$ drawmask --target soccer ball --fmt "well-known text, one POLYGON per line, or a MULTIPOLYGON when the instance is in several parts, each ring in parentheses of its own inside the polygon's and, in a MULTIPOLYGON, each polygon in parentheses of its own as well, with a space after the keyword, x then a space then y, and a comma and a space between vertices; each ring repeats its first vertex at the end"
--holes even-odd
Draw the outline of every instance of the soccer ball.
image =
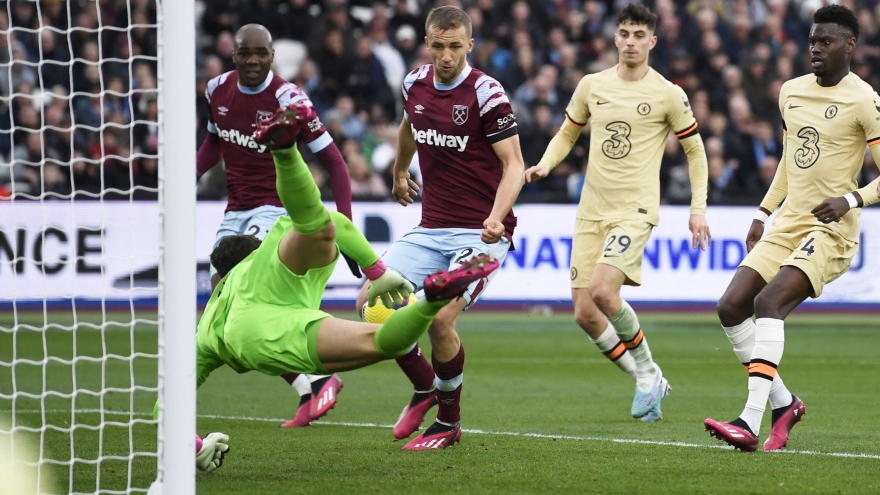
POLYGON ((401 306, 397 306, 393 309, 389 309, 384 306, 379 298, 377 296, 377 302, 373 307, 369 307, 368 302, 364 303, 361 314, 361 318, 363 322, 384 324, 396 310, 409 304, 413 304, 417 302, 417 298, 414 294, 410 294, 409 298, 404 300, 401 306))

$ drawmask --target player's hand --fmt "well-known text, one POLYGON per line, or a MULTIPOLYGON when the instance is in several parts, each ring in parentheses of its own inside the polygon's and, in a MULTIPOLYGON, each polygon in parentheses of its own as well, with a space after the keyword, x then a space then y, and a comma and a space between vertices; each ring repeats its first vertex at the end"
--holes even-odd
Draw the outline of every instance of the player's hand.
POLYGON ((228 444, 229 440, 229 436, 220 432, 215 432, 210 434, 202 440, 201 449, 197 452, 196 461, 196 465, 199 470, 206 472, 212 472, 221 466, 225 455, 229 452, 230 448, 228 444))
POLYGON ((550 170, 546 165, 536 165, 531 167, 530 167, 524 171, 524 178, 526 183, 544 178, 549 174, 550 170))
POLYGON ((748 232, 746 240, 746 244, 747 252, 751 252, 755 245, 761 238, 763 234, 764 230, 764 223, 759 220, 753 220, 748 232))
POLYGON ((689 220, 689 228, 692 233, 692 248, 697 248, 698 246, 704 251, 706 250, 707 246, 711 244, 711 236, 709 226, 705 215, 701 214, 691 214, 689 220))
POLYGON ((411 179, 409 173, 404 177, 396 177, 392 189, 392 195, 399 204, 406 206, 413 203, 420 189, 419 185, 411 179))
POLYGON ((401 306, 404 300, 408 299, 414 290, 413 285, 400 274, 391 268, 386 268, 385 272, 376 279, 371 281, 368 292, 368 306, 371 307, 375 306, 377 298, 380 298, 384 306, 389 309, 393 309, 394 305, 401 306))
POLYGON ((838 197, 834 198, 828 198, 824 200, 810 212, 820 221, 826 224, 837 221, 847 213, 850 209, 848 201, 843 197, 838 197))
POLYGON ((487 244, 493 244, 498 242, 505 233, 505 229, 502 222, 492 218, 487 218, 483 224, 483 228, 481 231, 481 241, 487 244))

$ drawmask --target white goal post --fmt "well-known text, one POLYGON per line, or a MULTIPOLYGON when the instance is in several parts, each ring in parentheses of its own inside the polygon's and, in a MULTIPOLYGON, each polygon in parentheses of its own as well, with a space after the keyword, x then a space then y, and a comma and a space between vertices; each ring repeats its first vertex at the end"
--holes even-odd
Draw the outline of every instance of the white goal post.
POLYGON ((195 438, 196 412, 195 343, 196 301, 195 200, 196 111, 194 94, 195 82, 195 35, 194 2, 185 0, 162 0, 159 18, 160 43, 159 52, 160 124, 161 129, 159 194, 162 228, 160 248, 159 362, 159 405, 160 409, 158 479, 163 495, 179 494, 195 495, 195 438))

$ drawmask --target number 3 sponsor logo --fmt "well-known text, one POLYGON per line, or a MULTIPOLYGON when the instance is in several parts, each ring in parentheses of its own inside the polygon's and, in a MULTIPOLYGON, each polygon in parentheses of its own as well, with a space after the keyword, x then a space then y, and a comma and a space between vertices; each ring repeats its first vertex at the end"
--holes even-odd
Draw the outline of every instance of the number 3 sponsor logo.
POLYGON ((632 144, 629 138, 631 131, 631 127, 627 122, 617 121, 607 124, 605 129, 613 133, 610 137, 603 142, 601 146, 603 153, 609 158, 617 160, 627 156, 631 149, 632 144))
POLYGON ((794 158, 796 163, 799 168, 804 169, 808 168, 815 164, 820 155, 820 150, 818 146, 820 136, 817 130, 812 127, 803 127, 796 135, 803 140, 803 144, 794 153, 794 158))

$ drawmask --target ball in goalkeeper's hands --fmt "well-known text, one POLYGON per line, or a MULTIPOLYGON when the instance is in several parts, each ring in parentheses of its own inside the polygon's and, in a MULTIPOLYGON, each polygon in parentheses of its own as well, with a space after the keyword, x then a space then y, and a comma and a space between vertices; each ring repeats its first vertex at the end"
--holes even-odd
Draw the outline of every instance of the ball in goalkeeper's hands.
POLYGON ((362 308, 361 315, 362 322, 384 324, 398 308, 417 303, 417 298, 414 294, 410 294, 409 298, 404 300, 403 304, 400 306, 396 306, 392 309, 387 308, 382 304, 381 299, 377 298, 377 304, 371 307, 368 305, 369 301, 365 302, 362 308))

